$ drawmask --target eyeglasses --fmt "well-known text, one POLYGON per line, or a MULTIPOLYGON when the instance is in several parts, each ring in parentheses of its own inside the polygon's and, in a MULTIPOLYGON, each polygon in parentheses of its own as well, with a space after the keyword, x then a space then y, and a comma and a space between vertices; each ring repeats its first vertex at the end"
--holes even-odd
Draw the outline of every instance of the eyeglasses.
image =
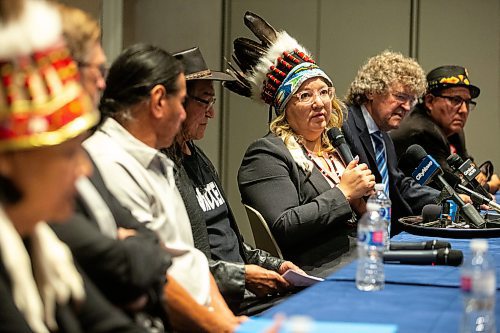
POLYGON ((295 94, 294 96, 302 103, 311 104, 316 100, 316 96, 319 96, 321 100, 325 102, 329 102, 333 99, 335 95, 335 91, 333 87, 327 87, 316 91, 308 90, 304 90, 295 94))
POLYGON ((391 93, 391 94, 399 103, 404 104, 408 102, 411 108, 413 108, 417 103, 417 98, 414 96, 401 92, 394 92, 396 93, 391 93))
POLYGON ((106 64, 96 64, 84 62, 78 62, 78 66, 81 68, 90 67, 90 68, 94 68, 98 70, 103 79, 105 79, 108 73, 108 69, 109 70, 106 64))
POLYGON ((213 97, 211 99, 207 100, 194 96, 190 96, 188 95, 187 97, 192 99, 204 105, 206 111, 210 110, 210 109, 215 103, 217 98, 213 97))
POLYGON ((476 106, 476 102, 470 99, 463 99, 462 97, 458 96, 454 96, 440 95, 436 94, 435 97, 438 97, 443 98, 449 101, 453 108, 459 110, 463 103, 465 103, 466 107, 469 112, 474 110, 476 106))

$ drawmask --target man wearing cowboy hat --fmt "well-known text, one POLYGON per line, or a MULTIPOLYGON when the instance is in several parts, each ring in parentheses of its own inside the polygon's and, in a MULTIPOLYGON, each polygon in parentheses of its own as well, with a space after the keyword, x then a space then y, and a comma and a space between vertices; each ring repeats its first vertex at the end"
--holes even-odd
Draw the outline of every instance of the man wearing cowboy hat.
MULTIPOLYGON (((427 90, 421 101, 401 124, 400 128, 391 132, 391 136, 394 142, 398 156, 401 157, 410 145, 416 143, 420 145, 439 162, 445 173, 454 173, 446 161, 451 154, 457 154, 464 159, 470 158, 466 149, 463 129, 467 121, 469 115, 476 107, 475 99, 480 95, 480 89, 476 86, 472 85, 466 68, 454 65, 436 67, 427 74, 427 90)), ((494 174, 490 182, 493 193, 498 189, 498 177, 494 174)), ((400 161, 400 167, 404 170, 409 170, 412 166, 406 166, 404 159, 400 161)))
POLYGON ((191 224, 195 247, 203 251, 209 260, 210 268, 223 296, 236 313, 240 312, 251 314, 264 309, 268 306, 261 304, 263 298, 254 296, 266 296, 286 289, 290 284, 280 275, 288 269, 300 269, 289 261, 273 257, 267 252, 252 248, 244 242, 214 166, 201 149, 193 141, 203 139, 209 121, 215 116, 214 104, 216 100, 213 81, 234 81, 230 75, 216 71, 212 71, 208 68, 198 47, 194 47, 174 54, 184 65, 186 80, 187 97, 184 106, 186 113, 186 118, 172 148, 166 152, 177 163, 178 169, 176 182, 187 209, 191 224))

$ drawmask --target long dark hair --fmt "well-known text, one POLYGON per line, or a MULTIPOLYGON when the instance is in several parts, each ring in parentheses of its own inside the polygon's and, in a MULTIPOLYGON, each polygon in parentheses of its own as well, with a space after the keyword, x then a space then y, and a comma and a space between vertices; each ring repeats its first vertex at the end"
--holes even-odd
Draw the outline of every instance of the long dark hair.
POLYGON ((177 78, 183 71, 182 63, 166 51, 156 46, 144 44, 136 44, 124 50, 113 63, 109 71, 106 81, 106 87, 100 102, 99 108, 102 113, 102 118, 109 116, 115 117, 128 108, 149 97, 149 93, 153 87, 159 84, 164 86, 168 94, 173 94, 178 91, 177 78))

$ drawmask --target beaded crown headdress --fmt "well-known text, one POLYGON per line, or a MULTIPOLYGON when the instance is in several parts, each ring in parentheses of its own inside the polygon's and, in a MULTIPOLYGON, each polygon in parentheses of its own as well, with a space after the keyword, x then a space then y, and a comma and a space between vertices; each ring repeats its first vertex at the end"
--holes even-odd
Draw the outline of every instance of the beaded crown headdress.
POLYGON ((234 48, 232 59, 240 69, 236 69, 231 63, 228 72, 235 77, 236 81, 223 83, 225 87, 236 93, 270 105, 274 108, 277 115, 282 113, 291 97, 308 78, 321 77, 331 86, 333 85, 331 79, 319 67, 312 58, 310 53, 285 31, 278 31, 258 15, 247 11, 244 16, 245 24, 259 40, 259 42, 243 37, 236 38, 233 43, 234 48))
POLYGON ((0 17, 0 39, 2 43, 0 50, 0 151, 25 149, 58 144, 77 136, 98 122, 99 114, 92 104, 90 99, 81 86, 77 67, 64 44, 62 37, 60 17, 56 9, 51 5, 42 1, 31 0, 23 3, 24 7, 17 17, 9 19, 5 14, 0 17))

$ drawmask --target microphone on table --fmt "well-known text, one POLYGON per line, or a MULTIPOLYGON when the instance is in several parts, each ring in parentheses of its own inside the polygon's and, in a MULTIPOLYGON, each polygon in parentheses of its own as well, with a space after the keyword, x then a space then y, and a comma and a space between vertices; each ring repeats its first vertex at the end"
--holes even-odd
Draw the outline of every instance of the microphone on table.
POLYGON ((439 164, 435 160, 434 158, 427 154, 425 150, 420 145, 414 144, 409 147, 406 152, 406 156, 409 160, 411 165, 417 165, 417 166, 412 173, 412 177, 421 185, 427 185, 433 178, 442 188, 442 192, 452 199, 460 208, 460 213, 466 221, 468 223, 473 225, 477 228, 483 228, 487 225, 485 221, 473 206, 469 203, 465 203, 443 177, 443 172, 439 164))
POLYGON ((480 194, 487 197, 489 196, 488 191, 474 178, 481 172, 472 161, 471 159, 468 159, 464 162, 460 156, 456 154, 451 154, 446 160, 449 165, 460 178, 463 185, 471 187, 471 189, 480 194))
POLYGON ((470 196, 471 200, 475 203, 480 204, 485 204, 489 206, 491 208, 499 212, 500 212, 500 205, 493 201, 489 196, 487 197, 481 194, 471 190, 468 188, 458 183, 457 187, 457 191, 470 196))
POLYGON ((424 265, 440 265, 459 266, 463 260, 463 253, 459 250, 454 250, 447 248, 443 248, 435 250, 411 251, 386 251, 382 254, 384 263, 393 264, 424 265))
POLYGON ((390 241, 390 251, 404 251, 425 250, 434 250, 446 248, 451 248, 451 244, 449 242, 434 240, 430 241, 414 242, 402 242, 390 241))
POLYGON ((428 204, 423 207, 421 215, 422 215, 422 222, 424 223, 436 221, 440 219, 442 208, 440 205, 434 204, 428 204))
POLYGON ((327 135, 333 146, 338 152, 342 160, 345 165, 349 164, 354 158, 342 132, 340 128, 333 127, 327 131, 327 135))

